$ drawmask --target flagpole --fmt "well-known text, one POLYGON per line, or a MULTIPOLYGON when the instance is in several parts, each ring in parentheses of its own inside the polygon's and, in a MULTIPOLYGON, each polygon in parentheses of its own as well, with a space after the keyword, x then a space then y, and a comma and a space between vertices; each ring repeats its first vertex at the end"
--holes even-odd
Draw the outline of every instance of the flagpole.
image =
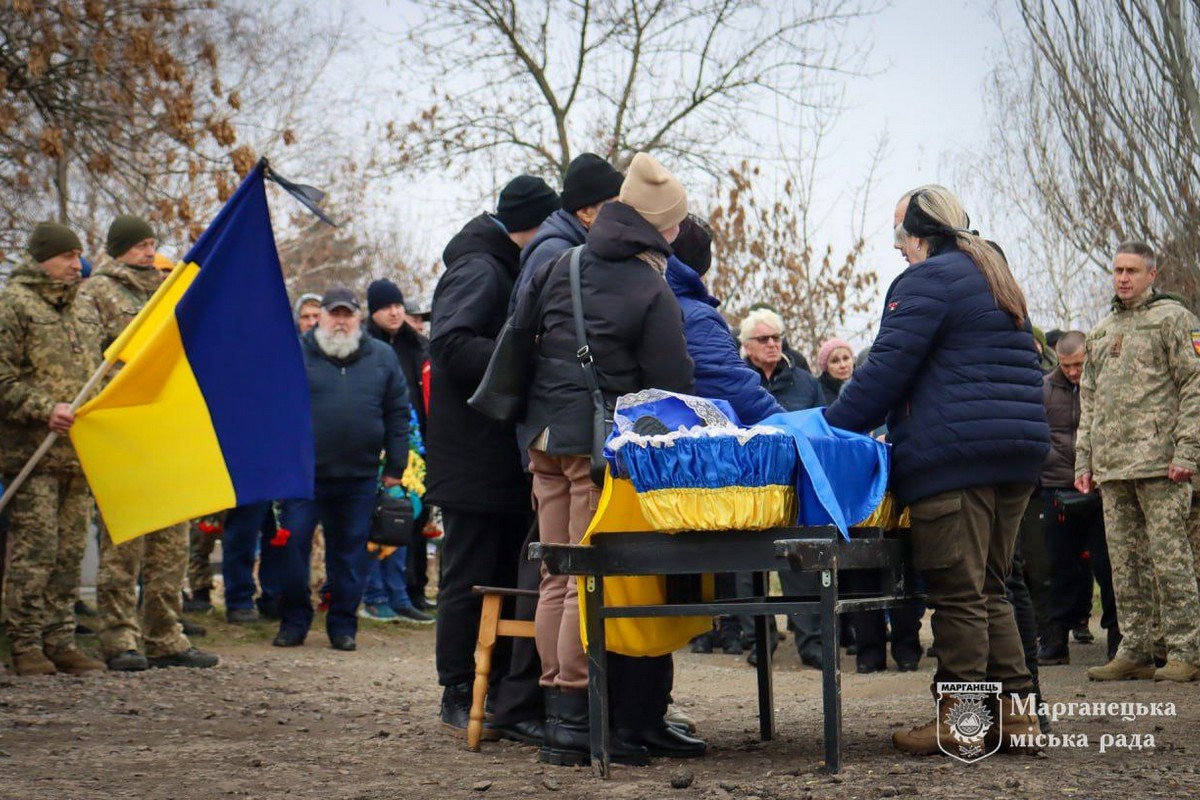
MULTIPOLYGON (((75 412, 115 366, 125 345, 129 342, 150 316, 150 312, 153 308, 185 271, 181 261, 171 272, 143 308, 105 351, 105 361, 84 385, 70 405, 70 412, 75 412)), ((52 447, 58 438, 58 434, 52 431, 46 437, 15 478, 0 497, 0 513, 5 508, 20 487, 52 447)))
MULTIPOLYGON (((21 486, 58 439, 58 433, 51 431, 26 463, 10 485, 6 487, 4 493, 0 498, 0 511, 2 511, 21 486)), ((115 361, 105 361, 92 376, 80 391, 70 405, 70 410, 73 414, 88 396, 104 379, 114 366, 115 361)))

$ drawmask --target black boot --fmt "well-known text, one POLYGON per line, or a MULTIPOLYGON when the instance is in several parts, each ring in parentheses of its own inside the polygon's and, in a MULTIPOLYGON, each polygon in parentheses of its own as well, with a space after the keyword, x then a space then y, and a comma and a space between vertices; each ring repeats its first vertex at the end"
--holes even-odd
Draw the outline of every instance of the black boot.
POLYGON ((440 717, 443 727, 455 733, 465 733, 468 724, 472 697, 471 684, 463 683, 444 687, 440 711, 440 717))
MULTIPOLYGON (((590 735, 588 695, 586 690, 546 689, 546 711, 547 715, 543 745, 539 757, 539 761, 560 766, 582 766, 590 763, 590 735)), ((628 741, 614 732, 610 737, 610 760, 614 763, 638 766, 648 764, 649 757, 645 747, 628 741)))
POLYGON ((1068 630, 1062 626, 1050 624, 1040 638, 1037 658, 1039 666, 1058 665, 1065 665, 1070 663, 1068 644, 1068 630))

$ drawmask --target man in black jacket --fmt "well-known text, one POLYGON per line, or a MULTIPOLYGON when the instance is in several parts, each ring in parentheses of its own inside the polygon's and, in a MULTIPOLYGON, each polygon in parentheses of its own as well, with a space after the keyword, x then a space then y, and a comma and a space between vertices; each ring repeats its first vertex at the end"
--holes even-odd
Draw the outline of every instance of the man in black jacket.
MULTIPOLYGON (((412 325, 413 318, 407 314, 404 295, 396 284, 388 279, 373 281, 367 292, 369 318, 366 329, 370 335, 392 347, 398 358, 410 392, 410 402, 423 440, 426 429, 426 415, 421 388, 423 369, 429 358, 428 339, 412 325)), ((400 567, 404 570, 403 586, 396 584, 390 607, 398 615, 418 624, 432 623, 433 618, 424 613, 432 606, 424 595, 428 582, 426 548, 423 530, 428 517, 428 507, 423 507, 421 515, 416 519, 408 547, 395 564, 373 564, 371 583, 377 573, 390 571, 381 567, 400 567)), ((369 585, 365 602, 370 604, 373 585, 369 585)))
POLYGON ((324 295, 319 323, 302 338, 302 348, 310 390, 316 462, 313 499, 291 499, 283 502, 282 525, 287 534, 282 557, 280 628, 273 644, 282 648, 302 645, 313 620, 309 575, 313 531, 319 522, 324 530, 327 571, 331 597, 326 626, 332 648, 344 651, 356 650, 357 610, 363 594, 369 559, 366 543, 377 494, 380 451, 386 452, 382 481, 385 486, 399 485, 408 460, 409 408, 407 384, 395 354, 385 345, 362 333, 358 301, 350 290, 336 287, 324 295))
MULTIPOLYGON (((474 651, 482 602, 470 592, 473 585, 515 586, 519 551, 532 521, 529 481, 522 467, 513 426, 493 421, 466 405, 486 370, 497 337, 507 317, 508 301, 518 274, 520 249, 532 240, 543 220, 561 206, 558 195, 540 179, 523 175, 512 180, 501 192, 496 214, 482 214, 471 220, 448 244, 442 256, 446 269, 435 290, 431 326, 431 391, 427 435, 427 501, 442 508, 445 534, 437 627, 436 659, 439 683, 445 687, 441 707, 441 722, 454 731, 466 731, 470 701, 470 682, 474 673, 474 651)), ((507 651, 497 650, 491 673, 498 678, 507 672, 507 651)))

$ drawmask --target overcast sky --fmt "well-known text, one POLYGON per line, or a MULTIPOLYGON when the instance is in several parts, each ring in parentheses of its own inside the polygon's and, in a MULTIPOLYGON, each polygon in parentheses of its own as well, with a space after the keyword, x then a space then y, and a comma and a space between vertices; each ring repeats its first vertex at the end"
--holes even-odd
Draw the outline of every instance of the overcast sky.
MULTIPOLYGON (((851 210, 847 187, 860 184, 876 142, 886 133, 888 141, 887 155, 878 172, 867 211, 868 263, 880 275, 881 293, 902 268, 903 262, 891 246, 891 217, 896 199, 907 189, 930 181, 953 185, 956 159, 969 158, 986 140, 988 120, 982 98, 985 82, 1001 55, 1004 39, 995 19, 991 0, 895 0, 892 6, 858 27, 858 35, 874 46, 867 77, 847 78, 847 104, 821 166, 815 205, 829 208, 824 233, 836 244, 849 244, 851 210)), ((468 217, 484 208, 467 197, 456 183, 430 176, 418 183, 409 178, 395 180, 390 201, 400 225, 411 231, 410 243, 423 258, 436 258, 447 240, 468 217)), ((403 110, 394 93, 395 51, 382 43, 395 40, 410 22, 411 7, 389 0, 346 0, 348 9, 374 33, 377 43, 364 40, 336 68, 332 79, 365 81, 393 98, 400 118, 403 110)), ((1004 238, 975 213, 971 221, 986 234, 1004 238)), ((1000 14, 1009 21, 1014 16, 1007 0, 1000 0, 1000 14)), ((964 204, 972 211, 972 198, 963 192, 964 204)))

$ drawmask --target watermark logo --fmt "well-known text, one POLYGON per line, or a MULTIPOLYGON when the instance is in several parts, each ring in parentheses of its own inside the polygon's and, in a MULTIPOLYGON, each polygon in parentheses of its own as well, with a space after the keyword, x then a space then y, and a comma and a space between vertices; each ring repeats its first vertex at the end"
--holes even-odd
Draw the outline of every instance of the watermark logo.
POLYGON ((938 705, 937 739, 939 747, 944 753, 965 763, 975 763, 999 751, 1002 736, 1001 722, 996 711, 1002 686, 999 682, 953 683, 938 682, 936 686, 938 705))

